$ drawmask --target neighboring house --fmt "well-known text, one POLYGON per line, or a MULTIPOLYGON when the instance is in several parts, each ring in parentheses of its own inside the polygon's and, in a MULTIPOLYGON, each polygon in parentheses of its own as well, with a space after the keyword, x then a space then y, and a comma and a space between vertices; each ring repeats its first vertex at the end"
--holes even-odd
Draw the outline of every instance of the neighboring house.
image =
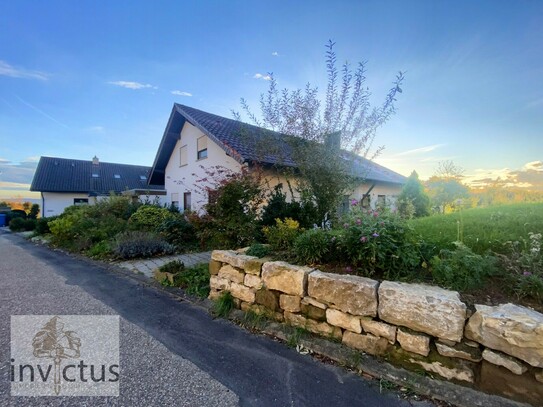
POLYGON ((113 193, 127 195, 137 199, 148 199, 152 201, 157 197, 162 201, 165 194, 164 185, 149 185, 148 180, 151 167, 102 162, 95 157, 90 161, 50 157, 41 157, 32 182, 30 190, 41 192, 42 202, 42 216, 47 217, 61 214, 67 206, 93 204, 98 200, 113 193))
MULTIPOLYGON (((233 171, 240 171, 243 166, 257 162, 266 170, 268 185, 273 186, 281 182, 286 188, 286 180, 276 169, 280 167, 296 167, 289 153, 290 149, 284 135, 175 103, 163 136, 150 174, 149 183, 164 185, 167 193, 167 200, 183 210, 200 210, 209 199, 204 190, 196 184, 206 176, 204 168, 211 169, 217 166, 221 166, 233 171), (271 143, 276 147, 264 152, 259 146, 271 143)), ((394 206, 396 198, 407 178, 364 158, 343 151, 344 156, 352 162, 355 173, 360 177, 361 181, 349 197, 345 197, 344 207, 348 209, 348 199, 366 200, 373 208, 378 204, 387 204, 394 206)))

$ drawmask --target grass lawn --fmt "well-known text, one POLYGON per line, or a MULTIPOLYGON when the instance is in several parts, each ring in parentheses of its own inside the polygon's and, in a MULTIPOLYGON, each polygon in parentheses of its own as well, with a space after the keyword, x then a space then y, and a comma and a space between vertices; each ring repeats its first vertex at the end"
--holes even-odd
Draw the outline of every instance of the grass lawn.
POLYGON ((490 249, 498 253, 506 253, 505 241, 527 241, 529 232, 539 233, 543 232, 543 203, 526 203, 522 204, 507 205, 484 208, 475 208, 445 215, 437 215, 413 220, 409 222, 426 242, 442 247, 454 248, 452 242, 460 240, 475 252, 481 254, 490 249))

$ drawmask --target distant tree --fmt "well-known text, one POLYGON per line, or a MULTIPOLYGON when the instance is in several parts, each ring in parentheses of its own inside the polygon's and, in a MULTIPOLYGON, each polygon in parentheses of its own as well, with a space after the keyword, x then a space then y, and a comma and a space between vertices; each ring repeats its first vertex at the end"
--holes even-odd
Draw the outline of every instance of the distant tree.
POLYGON ((398 198, 398 209, 403 216, 410 218, 409 213, 413 211, 412 216, 419 217, 428 216, 430 213, 430 199, 424 190, 424 186, 419 179, 417 172, 413 171, 409 177, 398 198))
MULTIPOLYGON (((285 89, 280 91, 275 77, 270 73, 269 89, 266 94, 261 95, 260 103, 261 119, 257 118, 243 98, 241 102, 242 109, 254 124, 264 128, 295 137, 285 138, 297 167, 293 175, 297 176, 298 183, 296 189, 302 199, 316 205, 318 216, 322 221, 326 216, 335 215, 343 196, 352 189, 354 180, 352 168, 349 167, 349 154, 357 154, 372 159, 383 150, 383 146, 377 148, 372 152, 376 132, 395 112, 396 95, 402 92, 400 87, 404 79, 402 71, 397 75, 383 103, 377 107, 371 107, 369 100, 370 90, 365 86, 366 72, 365 62, 359 63, 354 71, 346 61, 338 71, 334 43, 330 40, 326 47, 326 66, 328 81, 323 104, 319 98, 318 89, 308 83, 304 89, 289 90, 285 89)), ((268 154, 273 151, 275 142, 268 145, 262 145, 263 153, 268 154)), ((242 119, 238 113, 234 113, 237 119, 242 119)))
POLYGON ((27 213, 27 215, 30 211, 30 210, 32 203, 27 201, 22 204, 23 208, 27 213))
POLYGON ((470 197, 470 189, 461 182, 462 176, 464 170, 460 167, 454 164, 451 160, 439 162, 435 173, 426 183, 433 207, 437 209, 440 213, 454 211, 463 206, 459 202, 470 197))

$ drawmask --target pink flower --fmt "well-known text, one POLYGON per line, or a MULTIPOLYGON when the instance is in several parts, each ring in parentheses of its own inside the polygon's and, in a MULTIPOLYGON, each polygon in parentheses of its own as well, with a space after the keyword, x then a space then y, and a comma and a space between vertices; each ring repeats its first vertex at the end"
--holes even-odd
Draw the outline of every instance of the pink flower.
POLYGON ((530 276, 533 274, 530 272, 525 271, 524 273, 523 271, 523 275, 526 276, 530 276))
POLYGON ((357 225, 361 225, 362 221, 361 223, 361 219, 356 219, 356 223, 357 225))
POLYGON ((366 240, 368 240, 366 236, 362 236, 360 239, 360 242, 364 243, 368 241, 366 240))
POLYGON ((374 211, 373 214, 374 217, 378 217, 378 215, 379 215, 377 211, 374 211))
POLYGON ((348 223, 344 223, 343 227, 346 228, 350 227, 349 226, 349 224, 348 223))
POLYGON ((349 273, 352 272, 352 268, 350 266, 346 266, 348 267, 345 267, 345 271, 349 273))

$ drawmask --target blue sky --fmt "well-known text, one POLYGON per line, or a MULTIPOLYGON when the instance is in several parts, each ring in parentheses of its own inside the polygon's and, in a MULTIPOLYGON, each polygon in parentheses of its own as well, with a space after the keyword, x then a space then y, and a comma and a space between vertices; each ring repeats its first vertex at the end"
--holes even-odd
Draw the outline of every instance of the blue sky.
POLYGON ((331 1, 265 2, 217 1, 180 2, 96 1, 0 1, 0 199, 9 195, 27 195, 37 157, 46 155, 90 160, 95 154, 103 161, 151 165, 172 107, 177 102, 229 117, 244 96, 256 109, 259 95, 267 89, 266 73, 273 72, 281 87, 298 88, 308 82, 325 89, 324 44, 330 39, 335 40, 339 61, 368 61, 367 82, 375 103, 381 103, 397 71, 407 71, 397 114, 378 132, 377 143, 387 147, 377 161, 405 175, 415 168, 424 179, 432 174, 439 160, 452 159, 474 178, 501 176, 519 181, 518 174, 528 172, 532 179, 543 177, 543 5, 542 1, 331 1))

